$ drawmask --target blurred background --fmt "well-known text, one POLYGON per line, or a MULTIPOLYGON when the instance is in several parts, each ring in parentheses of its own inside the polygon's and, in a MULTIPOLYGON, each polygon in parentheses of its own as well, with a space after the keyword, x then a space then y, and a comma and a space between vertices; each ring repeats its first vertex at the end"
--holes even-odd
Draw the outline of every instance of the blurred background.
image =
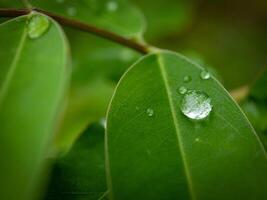
POLYGON ((221 77, 224 85, 227 89, 232 89, 253 82, 256 78, 267 66, 267 0, 261 0, 246 1, 240 0, 147 0, 130 0, 142 10, 147 20, 147 27, 145 37, 147 41, 159 47, 169 49, 183 53, 206 67, 211 67, 215 68, 221 77))

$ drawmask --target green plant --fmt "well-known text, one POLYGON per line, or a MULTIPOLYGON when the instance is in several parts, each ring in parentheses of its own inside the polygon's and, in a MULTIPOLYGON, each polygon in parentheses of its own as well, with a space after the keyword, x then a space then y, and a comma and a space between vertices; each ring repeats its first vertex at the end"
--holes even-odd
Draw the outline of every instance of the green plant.
MULTIPOLYGON (((87 199, 112 199, 116 200, 143 199, 265 199, 267 194, 266 186, 267 170, 266 153, 264 147, 266 143, 266 73, 250 87, 246 86, 230 95, 220 82, 221 78, 215 70, 207 65, 197 54, 186 52, 192 59, 187 58, 183 55, 153 47, 144 41, 144 17, 138 9, 126 0, 85 0, 81 1, 61 0, 10 1, 0 0, 0 15, 3 21, 0 25, 0 70, 0 195, 3 200, 62 199, 66 200, 87 199), (236 102, 237 100, 249 118, 250 122, 236 102)), ((155 34, 149 32, 148 37, 153 39, 172 31, 176 21, 166 23, 166 30, 161 32, 161 25, 153 21, 153 11, 150 18, 155 34)), ((180 15, 179 28, 184 27, 191 18, 190 10, 192 2, 188 4, 183 1, 180 15)), ((162 10, 163 21, 176 17, 171 7, 154 6, 157 11, 162 10)), ((165 2, 159 0, 159 6, 165 2)))

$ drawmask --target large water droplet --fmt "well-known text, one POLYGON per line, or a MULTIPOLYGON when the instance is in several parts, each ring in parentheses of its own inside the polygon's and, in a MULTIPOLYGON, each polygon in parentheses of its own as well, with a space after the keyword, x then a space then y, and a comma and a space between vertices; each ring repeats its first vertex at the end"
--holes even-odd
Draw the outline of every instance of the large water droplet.
POLYGON ((180 94, 185 94, 187 91, 186 87, 182 86, 178 89, 178 90, 180 94))
POLYGON ((35 39, 40 37, 41 36, 48 30, 50 23, 49 19, 43 15, 35 14, 30 17, 27 28, 28 34, 28 35, 31 39, 35 39))
POLYGON ((150 108, 148 108, 147 111, 146 111, 148 116, 151 117, 154 115, 154 110, 150 108))
POLYGON ((202 71, 201 71, 200 75, 201 79, 206 80, 210 78, 210 73, 208 71, 204 70, 202 71))
POLYGON ((77 13, 77 9, 74 7, 68 7, 67 10, 67 14, 72 17, 76 15, 77 13))
POLYGON ((118 8, 118 3, 116 1, 112 0, 111 0, 108 2, 107 3, 106 7, 108 11, 113 12, 115 12, 118 8))
POLYGON ((189 83, 192 79, 191 76, 184 76, 183 80, 185 83, 189 83))
POLYGON ((212 110, 211 98, 204 92, 201 91, 189 90, 184 96, 181 103, 181 110, 184 115, 191 119, 198 120, 204 119, 209 115, 212 110))

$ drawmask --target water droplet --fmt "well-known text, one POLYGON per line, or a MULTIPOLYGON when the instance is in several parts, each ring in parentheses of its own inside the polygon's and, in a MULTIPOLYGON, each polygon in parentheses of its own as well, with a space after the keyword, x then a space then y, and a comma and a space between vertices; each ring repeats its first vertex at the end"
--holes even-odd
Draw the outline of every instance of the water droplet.
POLYGON ((106 129, 107 122, 106 118, 101 118, 99 121, 100 125, 101 125, 106 129))
POLYGON ((154 110, 150 108, 148 108, 147 111, 146 111, 148 116, 151 117, 154 115, 154 110))
POLYGON ((195 142, 200 142, 200 139, 199 138, 195 138, 195 142))
POLYGON ((181 110, 184 115, 191 119, 198 120, 205 119, 210 113, 212 109, 211 99, 206 93, 201 91, 189 90, 184 96, 181 103, 181 110))
POLYGON ((44 34, 48 29, 50 24, 50 22, 48 18, 42 15, 36 14, 35 14, 30 17, 27 28, 28 32, 28 36, 32 39, 34 39, 38 38, 44 34))
POLYGON ((189 83, 192 79, 191 76, 184 76, 183 80, 185 83, 189 83))
POLYGON ((106 7, 108 11, 113 12, 115 12, 118 8, 118 3, 116 1, 112 0, 108 2, 107 3, 106 7))
POLYGON ((178 90, 180 94, 185 94, 187 91, 186 87, 182 86, 178 89, 178 90))
POLYGON ((210 73, 208 71, 204 70, 202 71, 201 71, 200 75, 201 79, 206 80, 210 78, 210 73))
POLYGON ((73 17, 74 16, 77 14, 77 9, 74 7, 68 7, 67 9, 67 13, 68 15, 73 17))

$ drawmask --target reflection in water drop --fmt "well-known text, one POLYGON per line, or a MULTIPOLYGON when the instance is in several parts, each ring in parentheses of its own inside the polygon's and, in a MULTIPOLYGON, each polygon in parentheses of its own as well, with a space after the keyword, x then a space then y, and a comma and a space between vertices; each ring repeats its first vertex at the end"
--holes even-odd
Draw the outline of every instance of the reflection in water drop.
POLYGON ((209 115, 212 110, 211 98, 204 92, 200 91, 190 90, 184 96, 181 103, 181 110, 184 115, 191 119, 198 120, 204 119, 209 115))
POLYGON ((181 86, 178 91, 179 91, 180 94, 185 94, 187 91, 186 87, 182 86, 181 86))
POLYGON ((146 111, 148 116, 151 117, 154 115, 154 110, 150 108, 148 108, 147 111, 146 111))
POLYGON ((28 34, 28 36, 32 39, 36 39, 40 37, 48 30, 50 23, 49 19, 46 17, 42 15, 36 14, 34 14, 30 17, 27 28, 28 34))

